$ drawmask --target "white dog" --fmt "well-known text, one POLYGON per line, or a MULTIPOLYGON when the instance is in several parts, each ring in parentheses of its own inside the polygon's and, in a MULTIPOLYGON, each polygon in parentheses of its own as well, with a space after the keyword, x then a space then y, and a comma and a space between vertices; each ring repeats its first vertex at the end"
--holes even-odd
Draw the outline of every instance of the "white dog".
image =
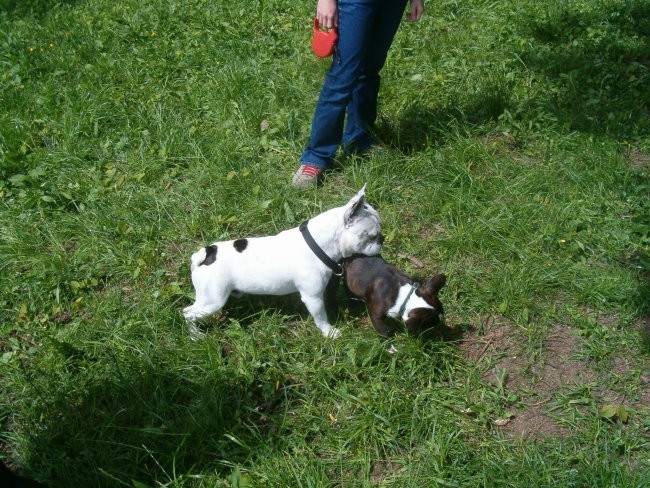
POLYGON ((296 227, 272 236, 248 238, 213 243, 193 254, 191 258, 191 276, 196 295, 195 302, 182 311, 190 326, 191 335, 199 334, 194 322, 213 314, 222 308, 231 294, 243 294, 281 295, 298 292, 312 317, 324 336, 334 338, 339 336, 339 330, 330 326, 325 309, 324 295, 328 282, 334 273, 343 273, 339 261, 354 254, 376 255, 380 253, 383 240, 381 233, 381 222, 378 212, 365 202, 365 186, 344 206, 329 210, 296 227))

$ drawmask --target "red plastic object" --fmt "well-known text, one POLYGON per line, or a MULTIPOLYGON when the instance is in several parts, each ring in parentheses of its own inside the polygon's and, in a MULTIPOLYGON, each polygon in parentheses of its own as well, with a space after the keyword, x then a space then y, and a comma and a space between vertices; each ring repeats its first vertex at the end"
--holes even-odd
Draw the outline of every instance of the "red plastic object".
POLYGON ((326 31, 320 29, 319 23, 317 17, 314 20, 314 30, 312 40, 312 49, 315 55, 323 58, 332 55, 336 43, 338 39, 338 35, 335 28, 326 31))

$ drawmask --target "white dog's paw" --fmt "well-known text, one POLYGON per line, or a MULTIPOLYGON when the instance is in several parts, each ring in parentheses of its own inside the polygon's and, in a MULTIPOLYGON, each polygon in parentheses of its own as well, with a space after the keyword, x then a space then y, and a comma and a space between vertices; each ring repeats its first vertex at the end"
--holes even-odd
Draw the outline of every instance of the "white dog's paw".
POLYGON ((182 314, 187 321, 195 321, 196 319, 196 315, 194 311, 192 306, 188 306, 183 309, 182 314))
POLYGON ((324 337, 331 339, 335 339, 339 337, 340 337, 341 334, 340 329, 332 327, 328 327, 327 329, 323 329, 322 332, 324 337))
POLYGON ((205 338, 206 334, 202 331, 193 323, 189 322, 188 325, 188 331, 191 339, 195 341, 198 340, 205 338))
POLYGON ((395 346, 391 344, 386 350, 388 354, 394 354, 398 352, 398 350, 395 346))
POLYGON ((189 306, 183 309, 183 315, 186 320, 190 323, 196 322, 203 318, 206 314, 199 310, 196 310, 193 306, 189 306))

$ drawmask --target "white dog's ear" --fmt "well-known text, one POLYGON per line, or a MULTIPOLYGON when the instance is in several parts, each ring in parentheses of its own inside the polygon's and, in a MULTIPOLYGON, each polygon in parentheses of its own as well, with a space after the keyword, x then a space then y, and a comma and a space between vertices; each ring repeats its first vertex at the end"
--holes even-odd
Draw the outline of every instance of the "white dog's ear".
POLYGON ((365 202, 365 192, 366 184, 364 184, 361 190, 350 200, 346 206, 346 210, 344 216, 344 222, 346 226, 350 225, 358 211, 362 209, 365 202))

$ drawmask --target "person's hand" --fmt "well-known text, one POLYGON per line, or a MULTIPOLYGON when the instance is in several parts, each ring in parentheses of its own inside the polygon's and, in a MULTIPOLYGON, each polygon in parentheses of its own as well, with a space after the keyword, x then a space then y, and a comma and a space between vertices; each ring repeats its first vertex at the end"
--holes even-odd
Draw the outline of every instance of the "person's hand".
POLYGON ((407 20, 410 22, 415 22, 419 20, 422 16, 424 12, 424 0, 410 0, 410 11, 407 15, 407 20))
MULTIPOLYGON (((317 11, 316 16, 318 20, 320 26, 330 29, 336 27, 338 23, 338 13, 337 4, 336 0, 318 0, 317 7, 317 11)), ((417 1, 423 1, 421 0, 414 0, 417 1)))

